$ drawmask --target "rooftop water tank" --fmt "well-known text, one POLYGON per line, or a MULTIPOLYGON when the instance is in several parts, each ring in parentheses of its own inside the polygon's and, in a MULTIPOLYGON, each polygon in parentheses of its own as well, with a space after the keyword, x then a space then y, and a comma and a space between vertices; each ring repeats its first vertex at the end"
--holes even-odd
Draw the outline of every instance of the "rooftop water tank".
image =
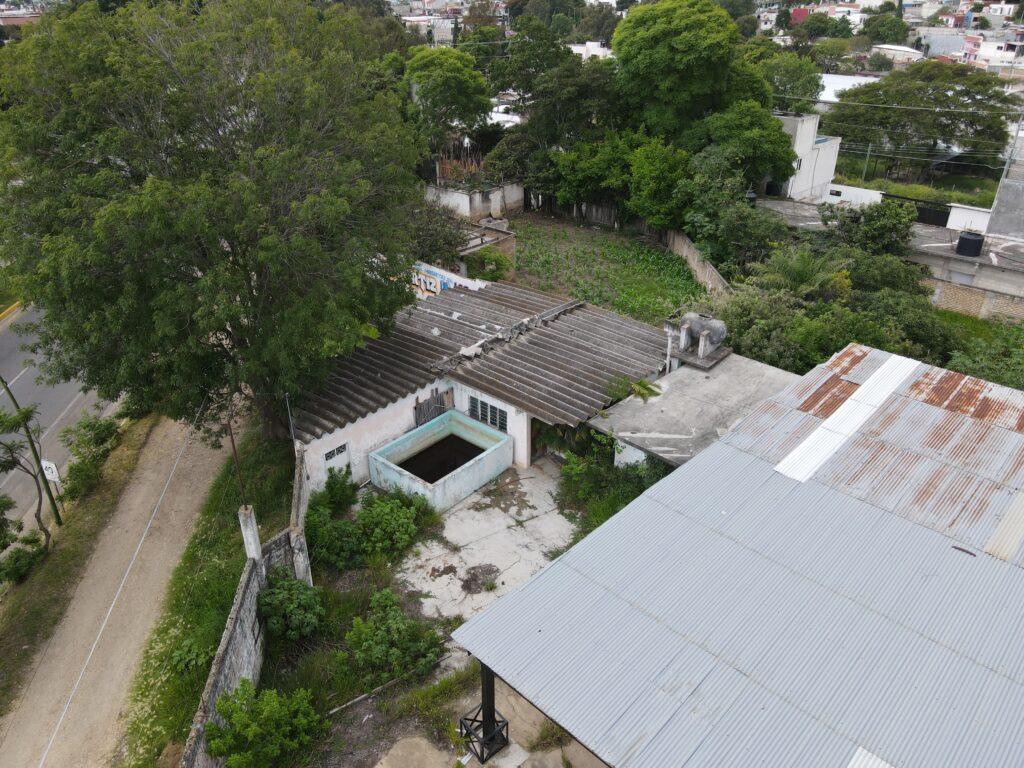
POLYGON ((984 236, 976 232, 963 231, 960 235, 955 250, 958 255, 974 258, 980 258, 984 241, 984 236))

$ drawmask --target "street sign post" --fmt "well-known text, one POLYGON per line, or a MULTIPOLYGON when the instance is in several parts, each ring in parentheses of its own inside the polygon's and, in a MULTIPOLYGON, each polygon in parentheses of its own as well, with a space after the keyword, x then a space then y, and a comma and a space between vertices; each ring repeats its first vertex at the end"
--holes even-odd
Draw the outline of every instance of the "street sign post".
POLYGON ((45 460, 41 460, 41 465, 46 479, 52 482, 59 483, 61 480, 57 465, 54 462, 43 459, 45 460))

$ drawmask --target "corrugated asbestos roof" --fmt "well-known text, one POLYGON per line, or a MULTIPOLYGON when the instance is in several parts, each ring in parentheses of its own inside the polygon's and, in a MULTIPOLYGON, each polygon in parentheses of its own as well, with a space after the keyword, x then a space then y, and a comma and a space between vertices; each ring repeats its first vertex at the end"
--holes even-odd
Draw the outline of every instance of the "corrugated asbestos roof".
POLYGON ((305 393, 293 416, 298 437, 308 442, 389 405, 444 375, 503 400, 551 424, 579 424, 608 404, 607 386, 616 377, 645 378, 657 373, 663 364, 665 343, 663 331, 577 301, 567 300, 505 283, 492 283, 477 292, 462 288, 449 289, 407 308, 397 315, 395 331, 387 337, 375 340, 338 361, 324 385, 317 391, 305 393), (464 357, 459 351, 480 344, 480 352, 473 357, 464 357))
POLYGON ((454 638, 611 766, 649 768, 999 768, 1024 764, 1024 569, 1020 565, 1024 523, 1024 393, 853 345, 764 403, 721 440, 660 482, 527 583, 457 629, 454 638), (804 482, 785 474, 788 458, 823 429, 841 436, 827 445, 828 457, 804 482))

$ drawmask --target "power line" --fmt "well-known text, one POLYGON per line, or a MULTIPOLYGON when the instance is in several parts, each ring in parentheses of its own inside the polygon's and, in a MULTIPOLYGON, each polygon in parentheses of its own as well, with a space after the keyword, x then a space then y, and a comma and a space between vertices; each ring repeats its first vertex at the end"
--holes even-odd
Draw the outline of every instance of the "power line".
MULTIPOLYGON (((974 109, 958 108, 927 107, 893 104, 884 104, 848 101, 827 101, 817 97, 791 96, 779 94, 772 94, 777 98, 802 101, 809 101, 815 103, 832 105, 839 104, 879 108, 885 108, 935 112, 965 113, 970 112, 984 113, 986 111, 974 109)), ((1024 108, 1019 109, 1005 110, 994 109, 986 110, 990 114, 1006 114, 1024 116, 1024 108)))
MULTIPOLYGON (((923 138, 933 139, 941 141, 945 138, 936 134, 914 131, 909 131, 877 126, 868 126, 838 121, 830 120, 826 122, 828 126, 837 125, 869 131, 876 130, 885 133, 896 133, 913 136, 919 136, 923 138)), ((1007 147, 1007 143, 989 139, 971 139, 975 142, 990 144, 1003 148, 1007 147)))

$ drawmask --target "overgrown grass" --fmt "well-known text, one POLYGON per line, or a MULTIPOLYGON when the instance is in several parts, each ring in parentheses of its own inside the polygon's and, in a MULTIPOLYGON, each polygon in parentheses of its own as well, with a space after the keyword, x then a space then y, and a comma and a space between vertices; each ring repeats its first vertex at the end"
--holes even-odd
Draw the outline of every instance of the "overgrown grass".
POLYGON ((658 324, 682 306, 691 303, 704 292, 683 259, 664 249, 650 246, 624 234, 596 228, 575 226, 571 222, 531 214, 515 218, 510 225, 517 236, 515 281, 546 291, 565 294, 611 309, 647 323, 658 324))
POLYGON ((955 336, 958 348, 963 348, 975 339, 991 340, 995 335, 1000 323, 947 310, 935 310, 941 318, 952 330, 955 336))
POLYGON ((108 457, 103 465, 101 481, 97 487, 67 507, 64 526, 51 528, 55 534, 54 547, 44 560, 37 565, 24 582, 11 588, 5 596, 0 613, 0 715, 7 711, 35 654, 50 637, 64 614, 102 530, 110 518, 137 462, 140 453, 157 419, 151 416, 130 424, 125 431, 120 444, 108 457))
POLYGON ((896 195, 941 203, 956 203, 986 208, 992 207, 998 182, 988 178, 959 176, 950 176, 934 180, 931 184, 900 183, 882 178, 868 179, 861 181, 859 171, 844 175, 838 168, 834 179, 835 183, 874 189, 896 195))
MULTIPOLYGON (((148 642, 130 691, 128 709, 126 766, 154 766, 166 744, 186 739, 245 561, 237 515, 241 501, 233 467, 229 459, 219 473, 198 516, 196 528, 170 581, 163 611, 148 642)), ((246 484, 247 502, 254 507, 264 542, 286 526, 290 511, 294 456, 291 444, 287 440, 268 442, 254 429, 248 432, 238 448, 246 484)))
POLYGON ((459 740, 456 721, 457 713, 454 706, 459 699, 473 690, 478 683, 480 671, 478 662, 474 661, 466 667, 451 673, 430 684, 413 689, 394 698, 380 702, 379 707, 384 714, 394 717, 412 716, 425 726, 436 739, 449 741, 455 746, 459 740))
POLYGON ((530 752, 539 752, 567 745, 572 737, 560 726, 556 723, 550 720, 546 720, 542 725, 536 737, 529 746, 530 752))

